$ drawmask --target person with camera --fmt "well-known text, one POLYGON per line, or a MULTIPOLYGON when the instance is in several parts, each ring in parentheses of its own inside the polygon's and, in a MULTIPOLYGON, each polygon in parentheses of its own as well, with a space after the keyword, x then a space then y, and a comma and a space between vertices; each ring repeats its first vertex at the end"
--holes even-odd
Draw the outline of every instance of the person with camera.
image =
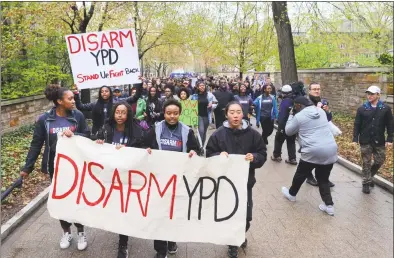
POLYGON ((285 126, 290 114, 290 112, 294 104, 293 98, 294 97, 291 85, 284 85, 281 89, 281 96, 280 96, 282 100, 279 107, 278 124, 278 128, 275 137, 273 156, 271 156, 271 160, 278 162, 282 161, 281 155, 282 153, 282 146, 285 140, 287 144, 288 158, 285 162, 293 165, 297 165, 296 156, 296 148, 295 143, 296 135, 288 136, 285 132, 285 126))
POLYGON ((391 108, 380 100, 380 88, 376 86, 370 86, 366 92, 368 101, 358 108, 354 124, 353 143, 355 145, 360 144, 360 148, 362 160, 362 169, 363 175, 362 188, 362 192, 366 194, 370 194, 370 187, 375 187, 372 179, 377 173, 380 167, 384 164, 386 153, 385 147, 392 146, 393 136, 393 117, 391 108), (385 130, 387 133, 387 137, 385 140, 385 130), (372 155, 374 160, 372 163, 372 155))
MULTIPOLYGON (((325 111, 328 122, 332 121, 332 114, 329 108, 328 102, 326 99, 322 99, 321 96, 321 87, 319 83, 315 82, 311 82, 309 85, 309 92, 308 97, 312 104, 316 106, 317 107, 321 108, 325 111)), ((315 178, 311 172, 307 179, 307 183, 314 186, 317 186, 318 184, 315 178)), ((330 181, 329 182, 330 187, 334 187, 336 185, 330 181)))
POLYGON ((317 180, 321 197, 324 203, 319 205, 319 209, 330 215, 334 215, 334 205, 331 194, 329 183, 329 177, 334 164, 338 160, 337 153, 338 147, 329 126, 325 113, 322 109, 314 107, 312 103, 304 96, 297 96, 294 101, 295 103, 285 127, 285 133, 288 135, 294 135, 298 133, 299 140, 302 151, 300 160, 290 188, 282 187, 282 192, 287 199, 291 201, 296 201, 296 195, 307 177, 311 174, 312 170, 315 169, 315 173, 317 180))

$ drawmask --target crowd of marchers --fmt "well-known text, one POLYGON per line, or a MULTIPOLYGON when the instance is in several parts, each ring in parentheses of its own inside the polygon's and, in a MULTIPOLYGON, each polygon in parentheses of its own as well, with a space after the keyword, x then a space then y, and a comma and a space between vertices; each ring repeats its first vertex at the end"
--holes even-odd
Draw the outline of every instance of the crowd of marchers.
MULTIPOLYGON (((304 182, 318 187, 323 202, 318 208, 329 215, 334 215, 334 205, 331 194, 330 187, 336 186, 329 179, 332 168, 337 159, 338 148, 335 139, 340 131, 332 122, 332 115, 328 100, 321 98, 321 85, 317 82, 313 82, 306 86, 301 82, 295 82, 289 85, 275 86, 267 76, 261 80, 256 78, 246 79, 213 76, 190 78, 140 78, 142 82, 129 88, 103 86, 99 88, 98 100, 90 103, 82 103, 77 84, 71 90, 55 85, 48 85, 44 94, 55 105, 37 118, 33 137, 24 167, 20 170, 23 178, 31 173, 43 146, 45 145, 41 170, 53 178, 57 137, 72 137, 78 135, 90 138, 98 144, 108 143, 116 146, 115 150, 125 147, 145 148, 149 154, 152 149, 167 151, 183 152, 191 158, 196 155, 210 157, 217 155, 241 154, 250 162, 247 187, 247 196, 246 231, 250 228, 253 208, 252 190, 256 180, 255 175, 256 169, 261 168, 267 160, 268 137, 273 133, 275 122, 277 126, 271 162, 282 162, 282 146, 286 140, 288 156, 285 163, 297 166, 290 188, 282 187, 283 194, 290 201, 295 201, 297 193, 304 182), (198 128, 192 128, 179 121, 182 110, 182 102, 186 100, 195 100, 198 104, 198 128), (82 111, 92 111, 92 127, 88 127, 82 111), (210 126, 215 130, 207 141, 207 131, 210 126), (255 125, 251 123, 251 116, 255 117, 255 125), (254 127, 261 128, 261 134, 254 127), (297 151, 296 142, 300 145, 297 151), (300 156, 297 162, 297 152, 300 156)), ((374 185, 372 180, 385 160, 385 147, 392 144, 393 130, 393 118, 391 108, 380 100, 381 89, 375 85, 366 89, 366 102, 358 108, 354 124, 353 142, 360 145, 363 164, 362 192, 368 194, 374 185)), ((154 247, 158 258, 177 253, 177 243, 161 240, 154 240, 154 247)), ((62 249, 68 248, 73 238, 70 222, 59 220, 63 231, 60 243, 62 249)), ((75 223, 78 239, 78 250, 84 250, 89 245, 83 224, 75 223)), ((128 257, 128 236, 119 235, 118 258, 128 257)), ((238 257, 238 246, 228 246, 228 257, 234 258, 238 257)), ((247 248, 247 239, 245 239, 242 248, 247 248)))

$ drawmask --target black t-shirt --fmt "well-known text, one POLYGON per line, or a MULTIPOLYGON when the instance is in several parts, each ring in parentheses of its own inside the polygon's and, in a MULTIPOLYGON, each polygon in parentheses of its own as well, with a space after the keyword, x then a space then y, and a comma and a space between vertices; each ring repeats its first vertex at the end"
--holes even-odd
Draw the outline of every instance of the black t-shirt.
POLYGON ((204 117, 208 117, 208 104, 209 104, 208 100, 207 95, 203 95, 199 94, 198 97, 198 115, 204 117))

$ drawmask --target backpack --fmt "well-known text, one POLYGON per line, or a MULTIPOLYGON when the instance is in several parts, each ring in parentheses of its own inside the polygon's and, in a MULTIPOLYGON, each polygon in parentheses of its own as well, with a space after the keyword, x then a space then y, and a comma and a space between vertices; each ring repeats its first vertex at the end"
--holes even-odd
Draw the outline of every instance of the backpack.
POLYGON ((305 89, 303 82, 299 81, 298 82, 294 82, 289 85, 292 87, 292 91, 294 98, 300 96, 305 96, 307 95, 305 89))

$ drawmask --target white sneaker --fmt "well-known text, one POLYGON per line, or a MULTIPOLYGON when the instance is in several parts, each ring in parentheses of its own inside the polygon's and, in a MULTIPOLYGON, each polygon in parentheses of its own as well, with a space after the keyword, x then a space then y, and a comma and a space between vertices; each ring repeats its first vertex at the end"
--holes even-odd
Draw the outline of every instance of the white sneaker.
POLYGON ((333 216, 334 216, 334 207, 331 205, 326 206, 325 204, 320 204, 319 207, 320 210, 326 212, 328 215, 333 216))
POLYGON ((85 232, 81 232, 79 233, 78 234, 78 250, 80 250, 81 251, 86 249, 87 245, 87 238, 85 232))
POLYGON ((60 241, 60 248, 62 249, 66 249, 70 246, 72 238, 72 235, 70 233, 66 232, 67 233, 64 233, 60 241))
POLYGON ((290 201, 294 202, 296 201, 296 197, 291 195, 290 196, 289 189, 286 187, 282 187, 282 192, 286 198, 290 201))

